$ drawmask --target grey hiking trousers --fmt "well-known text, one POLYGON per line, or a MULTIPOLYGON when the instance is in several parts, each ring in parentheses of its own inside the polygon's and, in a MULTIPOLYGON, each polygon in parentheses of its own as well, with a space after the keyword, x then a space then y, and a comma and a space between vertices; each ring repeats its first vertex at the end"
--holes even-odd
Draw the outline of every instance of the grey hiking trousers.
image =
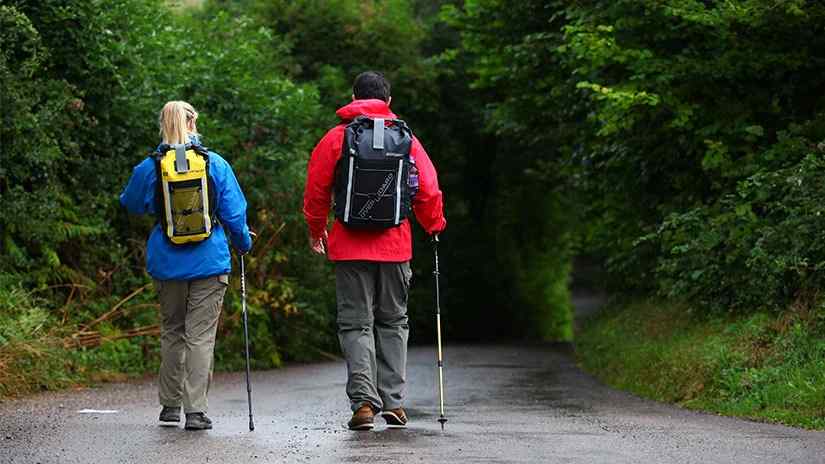
POLYGON ((408 262, 394 263, 363 261, 340 261, 335 263, 336 281, 338 338, 347 363, 348 377, 346 390, 353 412, 364 404, 370 404, 375 410, 400 408, 406 395, 406 368, 408 332, 407 303, 409 286, 412 273, 408 262))
POLYGON ((185 413, 206 412, 208 407, 207 396, 212 377, 214 348, 218 323, 224 296, 228 286, 228 274, 186 281, 170 280, 160 281, 155 279, 155 284, 160 301, 161 311, 161 365, 159 375, 159 400, 161 405, 172 407, 183 407, 185 413))

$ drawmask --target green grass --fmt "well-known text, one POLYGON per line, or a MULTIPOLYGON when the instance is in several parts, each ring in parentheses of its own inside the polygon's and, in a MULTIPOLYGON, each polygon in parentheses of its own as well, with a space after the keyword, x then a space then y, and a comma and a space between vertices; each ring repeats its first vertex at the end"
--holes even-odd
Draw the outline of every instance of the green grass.
POLYGON ((655 400, 672 403, 686 408, 813 429, 825 429, 825 305, 798 305, 782 313, 760 312, 746 315, 704 316, 693 314, 687 306, 672 303, 648 301, 609 308, 594 318, 581 324, 577 332, 577 351, 581 365, 607 384, 655 400))
MULTIPOLYGON (((4 287, 0 284, 0 398, 20 396, 40 391, 90 385, 106 381, 126 379, 157 368, 157 339, 153 337, 139 337, 129 340, 124 339, 107 342, 95 348, 75 348, 65 345, 66 338, 79 330, 78 322, 60 317, 58 309, 51 307, 48 299, 38 297, 31 292, 18 287, 4 287)), ((112 327, 104 327, 105 331, 111 331, 112 327)))

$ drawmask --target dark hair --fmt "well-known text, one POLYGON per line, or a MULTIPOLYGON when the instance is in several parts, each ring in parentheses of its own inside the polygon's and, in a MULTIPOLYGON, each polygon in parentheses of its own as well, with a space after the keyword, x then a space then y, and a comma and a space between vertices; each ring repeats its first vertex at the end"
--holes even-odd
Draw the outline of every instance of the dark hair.
POLYGON ((382 73, 374 71, 366 71, 357 76, 353 84, 353 94, 356 99, 379 99, 387 102, 390 97, 390 84, 382 73))

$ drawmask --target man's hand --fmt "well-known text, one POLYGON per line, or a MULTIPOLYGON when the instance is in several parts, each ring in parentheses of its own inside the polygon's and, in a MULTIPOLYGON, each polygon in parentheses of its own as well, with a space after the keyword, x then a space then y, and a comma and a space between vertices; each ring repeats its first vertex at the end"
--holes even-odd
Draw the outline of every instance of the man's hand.
POLYGON ((328 234, 326 230, 324 230, 322 236, 316 239, 310 236, 309 239, 310 247, 314 253, 321 255, 326 255, 326 249, 328 234))

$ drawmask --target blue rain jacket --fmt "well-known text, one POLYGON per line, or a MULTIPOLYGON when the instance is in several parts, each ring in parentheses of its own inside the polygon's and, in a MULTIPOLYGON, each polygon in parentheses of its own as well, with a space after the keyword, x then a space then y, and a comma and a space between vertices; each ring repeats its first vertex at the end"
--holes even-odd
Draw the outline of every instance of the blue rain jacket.
MULTIPOLYGON (((216 153, 209 151, 210 173, 216 192, 217 216, 221 223, 213 228, 209 238, 199 243, 180 245, 173 245, 165 236, 158 223, 153 227, 147 243, 147 270, 152 277, 159 280, 190 280, 231 273, 231 259, 225 230, 228 230, 233 246, 244 253, 251 249, 252 244, 246 220, 247 203, 232 169, 226 160, 216 153)), ((157 177, 153 157, 147 157, 134 168, 131 178, 120 196, 120 202, 131 214, 156 214, 155 194, 157 177)))

